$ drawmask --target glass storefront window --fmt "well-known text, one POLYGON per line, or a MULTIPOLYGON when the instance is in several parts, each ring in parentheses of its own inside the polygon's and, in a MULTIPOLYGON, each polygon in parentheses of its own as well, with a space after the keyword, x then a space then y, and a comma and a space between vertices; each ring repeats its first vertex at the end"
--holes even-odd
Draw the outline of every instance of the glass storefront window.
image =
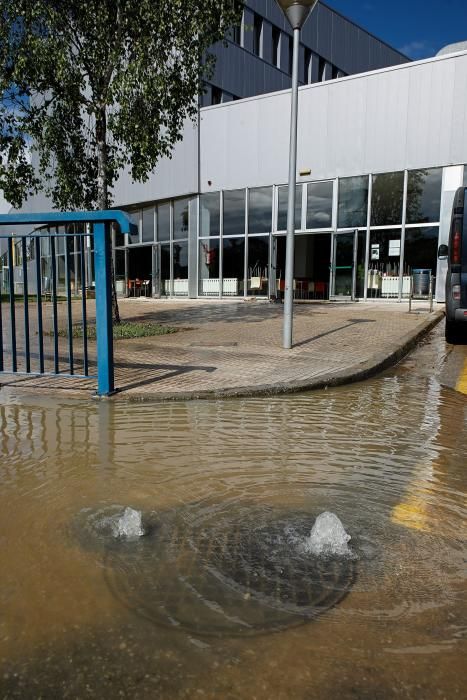
MULTIPOLYGON (((277 231, 283 231, 287 230, 287 220, 288 198, 288 186, 278 187, 278 203, 277 226, 277 231)), ((303 185, 297 184, 296 188, 295 205, 295 223, 294 221, 295 230, 299 230, 303 227, 301 226, 302 194, 303 185)))
POLYGON ((402 223, 404 176, 404 172, 395 172, 393 173, 388 173, 373 175, 372 180, 371 215, 371 226, 377 226, 397 225, 402 223))
POLYGON ((370 242, 368 272, 368 297, 389 298, 397 298, 399 294, 400 255, 401 249, 401 230, 397 229, 390 230, 372 230, 370 233, 370 242))
POLYGON ((407 197, 407 205, 406 222, 409 224, 413 223, 438 222, 440 217, 442 170, 440 167, 433 169, 417 170, 408 172, 407 197))
POLYGON ((113 229, 115 233, 115 246, 117 247, 124 246, 125 244, 125 235, 121 233, 120 227, 119 226, 114 224, 113 229))
POLYGON ((64 294, 66 291, 66 287, 65 264, 65 260, 64 256, 60 255, 56 258, 57 266, 57 290, 58 294, 64 294))
POLYGON ((174 200, 174 206, 173 237, 174 240, 188 238, 189 224, 189 199, 174 200))
POLYGON ((220 192, 208 193, 200 196, 200 206, 201 218, 200 225, 201 225, 200 236, 218 236, 220 233, 220 192))
POLYGON ((245 228, 245 190, 235 190, 231 191, 224 191, 223 196, 223 235, 226 236, 244 234, 245 228))
POLYGON ((271 231, 272 221, 272 187, 263 187, 249 190, 248 221, 248 231, 250 234, 259 233, 268 233, 271 231))
POLYGON ((120 250, 115 250, 114 256, 115 268, 115 281, 117 297, 118 295, 120 297, 125 295, 125 260, 126 254, 124 250, 118 249, 120 250))
POLYGON ((248 270, 247 291, 248 295, 259 296, 264 296, 268 295, 268 280, 269 258, 269 236, 258 236, 248 238, 248 261, 247 272, 248 270))
POLYGON ((173 274, 174 278, 173 285, 173 290, 174 296, 188 296, 188 241, 182 242, 173 242, 173 274))
POLYGON ((160 246, 160 263, 161 295, 164 296, 170 296, 170 280, 171 276, 170 271, 171 266, 170 263, 170 244, 165 244, 160 246))
POLYGON ((170 240, 170 204, 168 203, 157 206, 157 241, 166 241, 170 240))
MULTIPOLYGON (((64 254, 65 250, 65 237, 61 235, 55 238, 56 242, 56 254, 59 255, 64 254)), ((60 232, 61 234, 61 229, 60 232)))
POLYGON ((307 188, 307 202, 306 229, 330 228, 332 225, 333 186, 333 181, 328 182, 308 183, 307 188))
POLYGON ((236 296, 244 294, 244 278, 245 238, 223 238, 223 261, 222 263, 223 273, 222 294, 228 296, 236 296))
POLYGON ((140 210, 133 210, 128 212, 129 217, 132 223, 136 226, 138 230, 137 234, 129 234, 128 239, 130 244, 136 244, 140 242, 139 230, 140 228, 140 214, 141 214, 140 210))
POLYGON ((437 259, 437 254, 439 231, 439 227, 435 226, 433 227, 427 227, 407 228, 405 234, 404 261, 404 274, 411 275, 414 269, 431 269, 432 274, 436 275, 437 259))
POLYGON ((199 294, 202 296, 218 296, 220 291, 219 280, 219 239, 209 240, 204 239, 199 241, 199 294))
POLYGON ((143 209, 142 214, 142 242, 150 242, 154 241, 154 207, 153 207, 143 209))
POLYGON ((358 176, 360 177, 344 178, 339 180, 338 217, 338 228, 354 228, 366 226, 367 220, 368 188, 368 176, 358 176))

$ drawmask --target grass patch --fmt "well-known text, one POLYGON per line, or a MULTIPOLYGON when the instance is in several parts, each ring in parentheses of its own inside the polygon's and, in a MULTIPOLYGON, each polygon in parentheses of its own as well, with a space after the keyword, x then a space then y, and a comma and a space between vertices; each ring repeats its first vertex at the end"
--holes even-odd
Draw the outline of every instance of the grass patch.
MULTIPOLYGON (((127 321, 113 326, 113 338, 117 340, 122 339, 149 337, 158 336, 176 333, 180 329, 170 326, 166 326, 153 322, 137 322, 127 321)), ((87 329, 87 338, 90 340, 96 340, 96 328, 95 324, 88 324, 87 329)), ((83 327, 79 325, 73 326, 73 338, 83 338, 83 327)), ((61 337, 68 337, 68 329, 62 329, 57 333, 61 337)))

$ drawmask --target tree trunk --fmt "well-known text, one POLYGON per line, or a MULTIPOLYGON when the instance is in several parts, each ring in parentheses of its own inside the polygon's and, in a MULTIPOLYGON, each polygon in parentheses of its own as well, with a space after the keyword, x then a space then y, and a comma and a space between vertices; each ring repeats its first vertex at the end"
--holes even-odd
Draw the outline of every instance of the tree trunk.
MULTIPOLYGON (((98 205, 99 209, 104 210, 109 208, 108 186, 107 179, 107 123, 105 106, 102 106, 96 116, 96 133, 98 164, 98 205)), ((113 255, 113 249, 112 251, 111 279, 112 291, 112 317, 113 323, 117 325, 121 322, 116 292, 115 277, 115 267, 113 255)))

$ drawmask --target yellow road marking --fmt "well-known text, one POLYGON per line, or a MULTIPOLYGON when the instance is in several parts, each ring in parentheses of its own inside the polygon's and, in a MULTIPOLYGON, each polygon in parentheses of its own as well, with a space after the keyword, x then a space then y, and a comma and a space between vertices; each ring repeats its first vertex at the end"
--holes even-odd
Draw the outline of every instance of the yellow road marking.
POLYGON ((428 512, 427 503, 417 499, 409 499, 408 502, 398 504, 393 509, 391 516, 391 521, 396 524, 421 531, 428 532, 432 529, 428 512))
POLYGON ((464 365, 460 375, 456 386, 456 391, 460 392, 466 395, 467 395, 467 358, 464 363, 464 365))

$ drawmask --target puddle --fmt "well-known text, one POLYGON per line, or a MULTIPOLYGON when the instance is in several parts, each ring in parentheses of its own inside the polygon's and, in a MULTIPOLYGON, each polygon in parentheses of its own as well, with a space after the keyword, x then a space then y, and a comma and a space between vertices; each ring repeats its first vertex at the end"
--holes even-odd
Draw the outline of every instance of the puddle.
MULTIPOLYGON (((441 385, 448 371, 437 335, 404 364, 380 378, 354 386, 286 397, 204 402, 143 404, 9 400, 0 407, 0 691, 7 698, 73 696, 155 698, 346 698, 462 696, 466 685, 466 500, 467 407, 465 396, 441 385), (349 536, 350 557, 325 558, 308 554, 299 545, 308 537, 317 516, 325 511, 336 513, 349 536), (141 512, 144 537, 115 537, 113 529, 95 525, 122 516, 126 506, 141 512)), ((139 523, 131 518, 124 521, 132 533, 139 523)))

